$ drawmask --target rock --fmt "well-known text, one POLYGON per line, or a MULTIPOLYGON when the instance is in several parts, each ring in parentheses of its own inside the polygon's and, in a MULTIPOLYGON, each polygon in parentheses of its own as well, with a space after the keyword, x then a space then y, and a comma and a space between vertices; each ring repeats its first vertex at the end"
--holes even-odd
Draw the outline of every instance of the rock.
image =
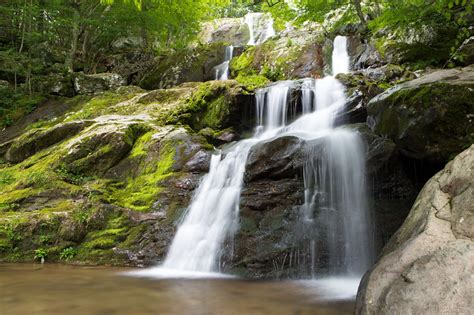
POLYGON ((180 50, 173 55, 169 55, 158 57, 155 62, 155 66, 147 72, 139 83, 140 87, 147 89, 168 88, 176 86, 186 82, 201 82, 215 79, 215 72, 214 67, 224 61, 225 53, 225 45, 222 43, 212 43, 208 44, 198 45, 195 47, 191 47, 187 49, 180 50))
POLYGON ((435 22, 429 25, 422 25, 418 27, 401 28, 388 30, 386 29, 373 36, 374 41, 378 43, 378 47, 383 57, 388 63, 399 64, 410 62, 417 62, 429 59, 429 62, 436 64, 443 63, 448 60, 451 54, 451 48, 455 45, 458 29, 451 24, 447 23, 439 23, 435 22))
POLYGON ((210 22, 203 23, 201 32, 197 40, 203 44, 220 43, 227 43, 234 46, 242 46, 246 45, 250 38, 250 34, 249 29, 243 18, 224 18, 220 19, 216 19, 210 22))
POLYGON ((210 166, 210 161, 211 155, 208 151, 200 150, 184 165, 184 169, 185 171, 194 172, 203 172, 203 173, 208 171, 210 166))
POLYGON ((419 78, 393 87, 371 100, 367 107, 368 113, 368 123, 374 132, 392 139, 403 154, 408 157, 418 159, 424 159, 433 163, 443 163, 472 143, 474 135, 472 112, 474 112, 474 65, 460 69, 439 70, 423 76, 419 78))
MULTIPOLYGON (((352 124, 345 127, 357 131, 367 145, 366 158, 366 164, 368 191, 371 197, 371 201, 374 217, 377 247, 383 246, 402 224, 407 216, 419 190, 426 180, 421 175, 413 176, 416 172, 405 165, 412 161, 404 161, 397 150, 394 142, 388 138, 378 136, 371 131, 365 123, 352 124)), ((416 166, 418 173, 423 173, 423 167, 418 165, 416 166)), ((430 169, 427 171, 430 177, 434 172, 430 169)))
POLYGON ((456 57, 455 57, 459 64, 464 65, 466 66, 474 63, 474 36, 471 36, 464 41, 456 53, 456 57))
POLYGON ((385 247, 379 260, 370 272, 365 275, 358 292, 356 314, 386 314, 390 313, 411 314, 419 313, 440 314, 468 314, 473 308, 474 287, 472 286, 474 265, 474 145, 454 158, 445 168, 428 181, 420 193, 405 222, 385 247))
POLYGON ((383 59, 381 55, 374 46, 373 44, 369 43, 358 35, 349 35, 348 38, 348 52, 350 59, 350 70, 360 70, 362 69, 379 67, 386 63, 383 59))
POLYGON ((291 177, 298 173, 303 164, 303 147, 305 142, 297 137, 286 136, 254 145, 251 150, 247 159, 246 170, 244 177, 246 182, 250 182, 260 178, 277 179, 291 177))
POLYGON ((61 158, 62 167, 67 171, 73 174, 79 174, 87 176, 95 176, 102 175, 110 168, 122 160, 125 155, 130 151, 138 134, 134 134, 133 125, 124 125, 106 124, 100 125, 100 124, 91 128, 69 143, 67 145, 67 154, 61 158))
POLYGON ((35 129, 14 140, 9 147, 9 148, 5 155, 7 161, 15 163, 20 162, 42 150, 77 134, 92 122, 80 121, 77 122, 71 122, 59 124, 49 129, 35 129))
POLYGON ((230 66, 232 77, 244 80, 245 77, 256 75, 264 76, 272 81, 313 77, 322 77, 325 65, 328 61, 325 57, 323 50, 323 46, 318 39, 319 29, 317 25, 309 24, 304 27, 299 29, 293 28, 289 28, 278 34, 278 36, 271 38, 262 44, 246 49, 240 56, 233 59, 230 66))
POLYGON ((55 74, 54 73, 46 76, 38 76, 34 77, 33 84, 35 90, 45 94, 48 94, 71 97, 74 96, 75 92, 73 87, 73 83, 71 75, 55 74))
POLYGON ((119 75, 120 74, 111 73, 85 74, 80 72, 73 74, 73 80, 74 90, 76 94, 83 94, 87 95, 99 93, 108 90, 114 90, 126 84, 126 80, 119 75))

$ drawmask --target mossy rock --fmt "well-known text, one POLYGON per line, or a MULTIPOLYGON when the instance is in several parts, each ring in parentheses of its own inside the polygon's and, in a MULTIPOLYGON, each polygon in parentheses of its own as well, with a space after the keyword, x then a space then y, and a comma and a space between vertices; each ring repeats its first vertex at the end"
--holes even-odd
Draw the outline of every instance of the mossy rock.
POLYGON ((81 121, 77 121, 57 125, 48 129, 35 129, 25 134, 13 142, 6 153, 6 160, 10 162, 20 162, 40 151, 63 140, 73 136, 78 133, 87 126, 91 122, 81 121))
POLYGON ((462 69, 439 70, 415 80, 395 86, 371 100, 368 106, 368 123, 375 132, 381 135, 387 136, 393 140, 402 153, 409 157, 419 159, 426 159, 435 163, 444 163, 474 142, 474 132, 471 115, 474 110, 474 67, 470 66, 462 69))

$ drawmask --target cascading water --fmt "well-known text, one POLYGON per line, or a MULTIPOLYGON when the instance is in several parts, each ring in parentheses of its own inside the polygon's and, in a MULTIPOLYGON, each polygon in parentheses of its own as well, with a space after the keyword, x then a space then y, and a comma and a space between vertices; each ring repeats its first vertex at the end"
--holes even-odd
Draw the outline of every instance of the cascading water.
POLYGON ((249 26, 250 38, 247 44, 252 46, 260 44, 264 42, 271 37, 275 36, 275 31, 273 27, 273 21, 272 17, 268 14, 260 13, 248 13, 245 17, 245 23, 249 26))
POLYGON ((224 62, 215 67, 215 73, 216 71, 215 80, 228 80, 229 78, 229 68, 230 62, 233 57, 233 52, 234 48, 231 44, 231 46, 227 46, 225 49, 225 55, 224 62))
MULTIPOLYGON (((344 87, 332 75, 319 80, 305 79, 302 83, 302 116, 287 126, 289 96, 296 83, 292 81, 282 81, 256 92, 257 110, 257 125, 254 137, 237 143, 223 152, 212 157, 209 173, 204 177, 199 186, 172 243, 164 264, 160 267, 144 272, 148 275, 176 276, 199 272, 207 275, 218 270, 218 263, 223 253, 225 240, 233 236, 238 227, 239 202, 247 158, 251 148, 254 144, 280 136, 293 135, 300 137, 315 145, 309 147, 304 171, 305 193, 305 201, 302 207, 302 230, 310 232, 311 260, 311 269, 313 277, 316 269, 316 256, 321 255, 318 245, 325 243, 327 248, 328 264, 335 266, 334 271, 347 275, 352 274, 359 275, 368 268, 371 260, 370 224, 365 189, 363 143, 357 134, 347 130, 333 129, 334 117, 345 105, 344 87)), ((334 44, 333 65, 333 74, 348 70, 347 54, 341 54, 339 50, 345 50, 346 40, 342 37, 337 37, 334 44)))

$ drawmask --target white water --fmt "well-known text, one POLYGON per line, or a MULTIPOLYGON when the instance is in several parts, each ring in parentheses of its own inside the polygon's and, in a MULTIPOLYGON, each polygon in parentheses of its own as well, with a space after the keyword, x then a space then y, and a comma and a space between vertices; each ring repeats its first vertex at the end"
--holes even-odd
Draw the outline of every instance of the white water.
MULTIPOLYGON (((237 143, 225 152, 213 156, 209 173, 203 178, 179 227, 163 266, 138 273, 149 276, 182 277, 215 275, 219 270, 219 262, 224 252, 226 240, 231 240, 238 228, 239 202, 246 162, 250 150, 254 144, 276 137, 286 135, 296 135, 318 145, 310 147, 307 152, 307 160, 304 168, 305 202, 302 208, 302 220, 329 232, 318 234, 326 241, 329 254, 329 263, 336 266, 339 275, 350 276, 358 276, 369 267, 371 261, 369 232, 365 186, 365 169, 364 146, 358 135, 351 131, 333 128, 335 115, 344 108, 345 100, 344 87, 332 75, 319 80, 307 79, 302 82, 302 117, 287 125, 288 111, 288 96, 296 83, 292 81, 282 81, 256 92, 257 110, 257 125, 254 137, 237 143)), ((333 65, 333 74, 348 70, 347 54, 339 53, 346 48, 345 38, 337 37, 334 44, 333 65)), ((313 239, 311 243, 312 263, 311 270, 316 271, 315 258, 319 253, 316 247, 318 239, 313 239)))
POLYGON ((227 46, 225 49, 225 55, 224 62, 215 67, 216 74, 215 76, 215 80, 228 80, 229 78, 229 68, 230 62, 233 57, 233 52, 234 48, 231 44, 231 46, 227 46))
POLYGON ((347 50, 347 38, 342 36, 337 36, 334 40, 332 58, 332 71, 333 77, 340 73, 346 73, 350 71, 348 51, 347 50))
POLYGON ((272 17, 268 14, 260 13, 248 13, 245 17, 245 23, 249 26, 250 38, 247 44, 252 46, 264 43, 268 39, 276 35, 273 25, 273 21, 272 17))

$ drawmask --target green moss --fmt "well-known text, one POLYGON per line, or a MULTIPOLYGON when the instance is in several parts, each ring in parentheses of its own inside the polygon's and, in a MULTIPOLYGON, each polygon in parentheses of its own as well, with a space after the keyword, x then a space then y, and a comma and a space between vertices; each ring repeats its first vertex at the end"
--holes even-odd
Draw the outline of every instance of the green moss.
MULTIPOLYGON (((162 191, 161 182, 167 178, 173 175, 172 167, 174 163, 175 149, 172 143, 164 143, 159 152, 159 160, 151 164, 147 165, 143 168, 138 176, 128 178, 124 187, 123 188, 121 183, 117 186, 109 185, 109 189, 111 189, 109 201, 115 204, 123 207, 140 211, 145 211, 149 210, 151 206, 156 199, 157 195, 162 191)), ((141 156, 139 155, 135 155, 135 159, 141 156)), ((140 145, 148 145, 145 142, 140 145)), ((150 137, 148 134, 146 137, 150 137)))
POLYGON ((76 107, 77 111, 68 116, 64 121, 73 121, 77 120, 90 119, 106 114, 120 114, 122 109, 118 107, 114 108, 113 106, 119 103, 130 99, 137 94, 136 92, 120 94, 116 92, 105 92, 101 94, 92 98, 83 96, 78 96, 72 101, 78 104, 76 107))
POLYGON ((243 85, 244 85, 247 90, 252 91, 257 90, 255 89, 261 88, 270 83, 270 80, 266 77, 262 75, 250 75, 246 76, 242 74, 239 73, 239 74, 236 78, 237 81, 243 85))

